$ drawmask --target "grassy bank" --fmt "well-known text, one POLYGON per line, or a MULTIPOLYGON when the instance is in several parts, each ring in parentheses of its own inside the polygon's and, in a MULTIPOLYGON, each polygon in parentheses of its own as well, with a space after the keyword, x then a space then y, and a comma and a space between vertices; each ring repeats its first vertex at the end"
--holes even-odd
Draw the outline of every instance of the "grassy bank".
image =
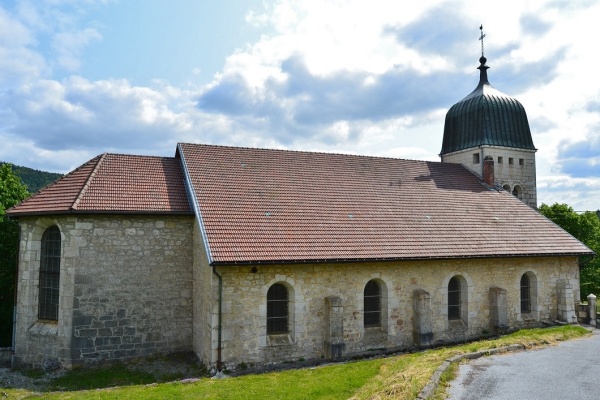
MULTIPOLYGON (((256 399, 413 399, 425 385, 437 367, 446 359, 457 354, 490 349, 513 344, 522 344, 529 348, 552 344, 586 335, 587 331, 583 328, 575 326, 564 326, 555 328, 524 330, 497 339, 480 341, 462 345, 379 359, 358 361, 306 369, 277 372, 223 379, 204 378, 192 383, 179 382, 136 385, 142 378, 133 374, 131 378, 118 369, 118 385, 133 385, 106 389, 36 393, 18 389, 0 389, 0 396, 8 399, 39 398, 50 399, 256 399)), ((76 383, 85 381, 88 387, 104 387, 111 385, 111 369, 101 371, 83 370, 70 372, 61 378, 59 387, 77 387, 76 383)), ((451 371, 445 379, 452 379, 451 371)), ((143 376, 143 382, 147 382, 148 376, 143 376)))

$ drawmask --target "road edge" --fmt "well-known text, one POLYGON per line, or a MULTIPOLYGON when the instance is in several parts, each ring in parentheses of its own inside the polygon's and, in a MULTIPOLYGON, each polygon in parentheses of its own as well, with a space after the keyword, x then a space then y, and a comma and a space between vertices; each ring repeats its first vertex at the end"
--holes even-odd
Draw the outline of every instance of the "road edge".
POLYGON ((526 346, 522 344, 514 344, 512 345, 506 346, 464 354, 456 355, 443 361, 441 365, 435 370, 426 386, 424 387, 416 398, 420 400, 428 400, 434 393, 439 385, 442 374, 454 363, 459 362, 465 359, 476 359, 485 356, 495 355, 495 354, 525 350, 526 346))

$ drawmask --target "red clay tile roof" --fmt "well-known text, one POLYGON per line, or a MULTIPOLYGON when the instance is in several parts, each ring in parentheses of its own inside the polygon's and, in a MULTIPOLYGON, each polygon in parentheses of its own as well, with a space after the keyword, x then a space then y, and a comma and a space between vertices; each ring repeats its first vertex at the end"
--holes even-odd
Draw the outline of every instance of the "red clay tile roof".
POLYGON ((180 160, 172 157, 158 157, 111 154, 104 154, 94 158, 49 186, 41 190, 23 202, 8 210, 7 214, 14 217, 24 215, 50 214, 80 212, 91 213, 161 213, 192 214, 186 194, 180 160))
POLYGON ((463 166, 455 164, 348 155, 181 144, 178 149, 196 196, 212 262, 225 264, 253 262, 395 259, 411 259, 592 254, 590 250, 553 223, 508 193, 490 189, 463 166))

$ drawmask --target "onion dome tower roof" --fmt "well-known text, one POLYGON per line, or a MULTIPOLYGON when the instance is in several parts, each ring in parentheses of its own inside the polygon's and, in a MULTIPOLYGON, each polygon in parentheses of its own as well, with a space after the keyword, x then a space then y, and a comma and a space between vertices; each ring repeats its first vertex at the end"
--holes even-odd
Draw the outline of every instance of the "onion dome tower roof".
POLYGON ((478 85, 470 94, 450 108, 446 115, 442 148, 440 155, 471 148, 487 145, 535 150, 525 110, 521 103, 515 99, 499 91, 490 85, 487 76, 486 58, 482 55, 479 60, 480 80, 478 85))

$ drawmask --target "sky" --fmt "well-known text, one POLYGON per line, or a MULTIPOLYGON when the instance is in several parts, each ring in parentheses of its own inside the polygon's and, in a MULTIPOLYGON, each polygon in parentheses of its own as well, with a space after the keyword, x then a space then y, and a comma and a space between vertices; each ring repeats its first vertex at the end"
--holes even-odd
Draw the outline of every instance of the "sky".
POLYGON ((481 52, 480 24, 483 28, 489 81, 495 88, 518 99, 526 108, 536 149, 538 204, 568 203, 577 211, 600 209, 600 79, 597 72, 600 1, 503 1, 263 0, 48 0, 22 1, 0 0, 0 161, 63 174, 103 152, 173 156, 178 142, 342 153, 439 161, 446 111, 477 87, 481 52))

